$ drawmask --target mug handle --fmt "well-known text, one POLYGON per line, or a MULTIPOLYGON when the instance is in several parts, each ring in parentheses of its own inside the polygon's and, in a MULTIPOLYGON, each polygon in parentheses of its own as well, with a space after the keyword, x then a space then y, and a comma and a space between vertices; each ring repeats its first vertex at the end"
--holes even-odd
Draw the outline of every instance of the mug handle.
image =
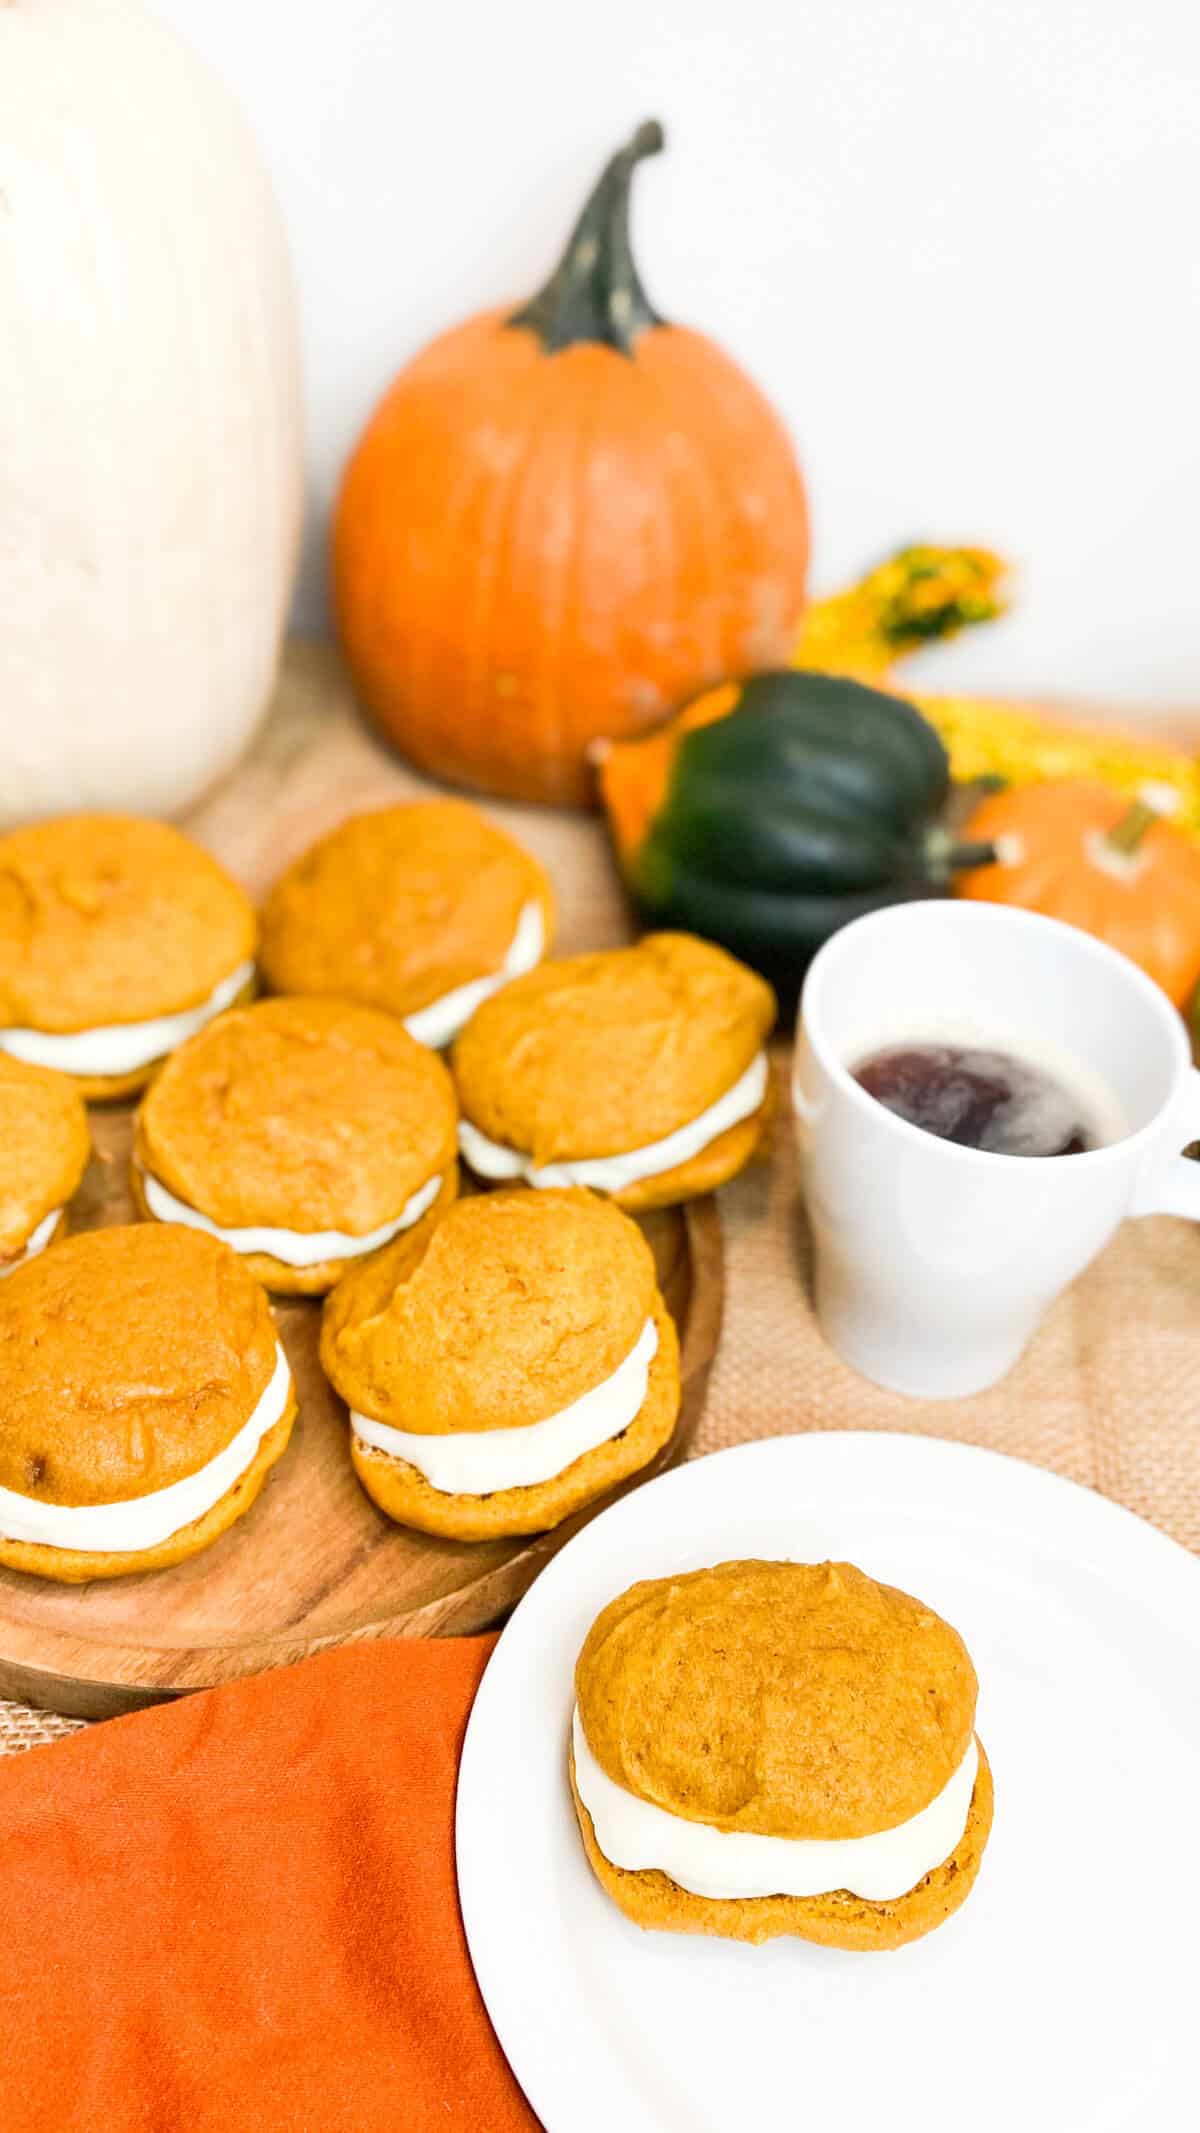
MULTIPOLYGON (((1134 1216, 1169 1214, 1200 1221, 1200 1161, 1177 1154, 1150 1159, 1138 1183, 1130 1211, 1134 1216)), ((1181 1141, 1200 1140, 1200 1070, 1192 1068, 1184 1086, 1177 1112, 1181 1141)))

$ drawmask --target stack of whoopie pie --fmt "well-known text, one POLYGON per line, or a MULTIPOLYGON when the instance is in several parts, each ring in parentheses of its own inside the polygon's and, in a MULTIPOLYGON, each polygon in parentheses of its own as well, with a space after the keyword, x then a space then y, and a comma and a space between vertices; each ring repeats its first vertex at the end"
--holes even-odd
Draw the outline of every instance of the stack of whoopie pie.
POLYGON ((658 1289, 653 1257, 637 1226, 618 1209, 587 1193, 518 1190, 460 1200, 416 1251, 402 1243, 341 1282, 326 1306, 320 1346, 324 1368, 350 1409, 351 1457, 366 1490, 388 1515, 430 1533, 477 1540, 545 1530, 647 1464, 673 1434, 680 1398, 678 1345, 673 1322, 658 1289))
MULTIPOLYGON (((350 1410, 350 1458, 369 1495, 391 1517, 426 1531, 470 1540, 544 1530, 652 1461, 673 1433, 680 1400, 677 1343, 645 1241, 623 1213, 661 1207, 709 1191, 739 1171, 763 1142, 772 1109, 765 1043, 776 1012, 770 988, 721 950, 685 935, 655 935, 633 948, 544 962, 554 905, 542 870, 464 801, 443 800, 361 814, 296 859, 266 899, 260 960, 269 982, 307 1015, 320 997, 394 1015, 425 1045, 451 1044, 460 1151, 480 1184, 502 1188, 450 1205, 451 1187, 411 1232, 372 1226, 360 1255, 337 1266, 322 1328, 321 1363, 350 1410)), ((144 1105, 138 1146, 149 1210, 179 1220, 176 1201, 216 1214, 212 1153, 221 1132, 203 1134, 204 1176, 171 1168, 164 1130, 169 1103, 222 1043, 219 1025, 175 1059, 144 1105)), ((224 1200, 220 1231, 235 1243, 246 1200, 224 1200)), ((263 1278, 280 1287, 278 1269, 250 1260, 263 1278)), ((225 1177, 259 1175, 229 1158, 225 1177)))
POLYGON ((292 1378, 263 1292, 228 1245, 184 1228, 116 1227, 62 1240, 91 1149, 84 1102, 117 1099, 144 1087, 170 1053, 253 992, 256 920, 247 896, 206 852, 168 825, 115 815, 82 814, 32 825, 0 836, 0 1275, 0 1563, 69 1583, 164 1567, 204 1549, 249 1508, 288 1441, 296 1409, 292 1378))
POLYGON ((0 1052, 69 1075, 81 1097, 97 1101, 125 1096, 142 1087, 171 1049, 253 989, 256 923, 253 907, 241 889, 207 852, 167 824, 118 815, 77 814, 19 828, 0 837, 0 1052))
POLYGON ((185 1228, 138 1225, 90 1231, 68 1239, 19 1267, 0 1287, 0 1563, 61 1581, 76 1582, 165 1567, 203 1550, 249 1508, 288 1441, 296 1410, 292 1378, 263 1292, 228 1245, 185 1228))
POLYGON ((155 1220, 208 1230, 244 1256, 251 1271, 273 1290, 294 1295, 326 1292, 353 1262, 424 1222, 428 1227, 456 1192, 456 1107, 451 1079, 439 1058, 389 1015, 334 1000, 287 997, 262 1001, 220 1017, 180 1047, 156 1078, 138 1112, 132 1187, 139 1210, 155 1220))
POLYGON ((631 1211, 661 1207, 711 1191, 741 1170, 760 1146, 770 1118, 770 1079, 765 1043, 777 1013, 774 995, 764 981, 719 948, 688 935, 659 933, 629 948, 576 956, 542 966, 505 987, 478 1010, 454 1046, 453 1062, 461 1106, 460 1147, 474 1173, 490 1181, 522 1180, 536 1188, 578 1185, 606 1194, 631 1211))
POLYGON ((960 1636, 927 1606, 844 1563, 815 1564, 749 1560, 637 1584, 612 1601, 593 1624, 579 1656, 569 1750, 570 1777, 584 1846, 599 1883, 631 1920, 644 1927, 761 1942, 785 1934, 856 1951, 894 1948, 928 1933, 961 1906, 976 1877, 992 1821, 992 1774, 974 1730, 977 1678, 960 1636))
POLYGON ((91 1150, 85 1105, 72 1083, 64 1076, 0 1053, 0 1275, 9 1275, 18 1265, 38 1255, 66 1231, 67 1207, 81 1181, 91 1150))
POLYGON ((543 957, 554 933, 554 899, 549 880, 535 860, 465 801, 447 798, 391 807, 353 816, 302 854, 275 884, 262 911, 260 961, 266 981, 274 991, 349 1000, 397 1015, 417 1040, 440 1049, 450 1042, 480 1003, 509 979, 528 971, 543 957))
POLYGON ((248 1505, 291 1429, 292 1393, 261 1291, 329 1298, 320 1342, 323 1366, 350 1408, 349 1455, 367 1492, 392 1518, 433 1533, 480 1539, 550 1527, 654 1460, 673 1433, 680 1400, 678 1346, 647 1244, 628 1214, 705 1193, 737 1172, 762 1142, 771 1110, 765 1041, 776 1011, 769 987, 719 949, 684 935, 654 935, 633 948, 548 962, 555 900, 543 868, 464 800, 440 799, 357 814, 298 856, 271 889, 261 915, 211 856, 167 824, 81 813, 0 836, 0 1156, 0 1299, 9 1321, 7 1367, 30 1380, 0 1418, 0 1560, 51 1576, 78 1577, 157 1567, 201 1548, 248 1505), (145 1227, 83 1237, 64 1258, 58 1248, 90 1150, 84 1105, 140 1093, 130 1191, 145 1227), (44 1309, 60 1314, 60 1341, 91 1347, 94 1388, 80 1363, 71 1401, 55 1406, 29 1330, 44 1309), (142 1372, 168 1389, 160 1414, 121 1439, 114 1418, 142 1372), (205 1338, 219 1342, 224 1297, 232 1315, 204 1417, 195 1402, 205 1338), (156 1299, 138 1334, 116 1298, 122 1280, 156 1299), (457 1206, 459 1145, 481 1187, 457 1206), (256 961, 275 997, 255 1002, 256 961))

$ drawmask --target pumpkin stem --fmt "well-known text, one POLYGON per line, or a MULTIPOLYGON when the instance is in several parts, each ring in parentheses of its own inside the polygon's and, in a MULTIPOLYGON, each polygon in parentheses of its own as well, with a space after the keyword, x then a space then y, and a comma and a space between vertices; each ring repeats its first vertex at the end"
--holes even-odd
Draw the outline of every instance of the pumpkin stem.
POLYGON ((938 825, 925 833, 922 843, 922 853, 926 877, 932 884, 945 884, 957 871, 995 864, 999 856, 997 846, 991 841, 957 841, 951 832, 938 825))
POLYGON ((662 322, 648 300, 633 262, 629 232, 629 206, 632 175, 638 161, 660 152, 666 143, 663 128, 655 119, 641 123, 627 144, 607 163, 579 217, 557 268, 539 293, 508 320, 509 326, 533 329, 549 355, 581 342, 595 342, 630 357, 641 332, 662 322))
POLYGON ((995 864, 999 856, 996 844, 991 841, 966 841, 954 844, 944 859, 947 869, 951 872, 995 864))
POLYGON ((1160 817, 1160 812, 1141 799, 1135 799, 1104 839, 1105 845, 1113 851, 1128 857, 1134 856, 1139 850, 1146 833, 1160 817))

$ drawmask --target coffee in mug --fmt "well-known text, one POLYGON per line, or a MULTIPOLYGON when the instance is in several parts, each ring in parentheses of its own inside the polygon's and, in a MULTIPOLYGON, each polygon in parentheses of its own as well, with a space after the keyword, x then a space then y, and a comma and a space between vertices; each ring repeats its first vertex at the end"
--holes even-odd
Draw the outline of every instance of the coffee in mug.
POLYGON ((1074 1079, 1010 1049, 976 1043, 920 1042, 911 1040, 874 1050, 852 1070, 860 1087, 897 1117, 944 1141, 1001 1155, 1042 1158, 1083 1154, 1120 1138, 1124 1129, 1114 1100, 1100 1101, 1074 1079))

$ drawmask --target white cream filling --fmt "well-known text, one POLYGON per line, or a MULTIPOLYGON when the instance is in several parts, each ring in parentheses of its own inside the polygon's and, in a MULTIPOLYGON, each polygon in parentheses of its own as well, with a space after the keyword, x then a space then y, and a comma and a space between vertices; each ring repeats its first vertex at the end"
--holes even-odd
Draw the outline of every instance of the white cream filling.
POLYGON ((52 1210, 32 1231, 21 1252, 10 1262, 0 1267, 0 1278, 6 1277, 27 1261, 41 1253, 49 1243, 63 1212, 62 1207, 52 1210))
POLYGON ((0 1533, 6 1540, 100 1553, 136 1553, 159 1545, 205 1514, 229 1492, 252 1464, 263 1439, 282 1417, 290 1395, 292 1375, 282 1348, 277 1342, 274 1372, 250 1417, 220 1453, 199 1470, 166 1487, 137 1498, 102 1505, 68 1506, 34 1499, 0 1487, 0 1533))
POLYGON ((23 1061, 78 1076, 117 1076, 133 1072, 171 1052, 234 1001, 253 976, 254 963, 247 960, 218 985, 206 1001, 196 1007, 168 1016, 68 1033, 52 1033, 16 1026, 0 1028, 0 1048, 23 1061))
POLYGON ((405 1028, 417 1041, 433 1049, 441 1049, 449 1045, 481 1003, 514 978, 534 968, 542 958, 545 945, 545 928, 541 904, 531 901, 522 908, 512 943, 499 971, 456 988, 404 1018, 405 1028))
POLYGON ((694 1158, 719 1136, 758 1110, 767 1091, 768 1057, 762 1051, 730 1089, 703 1113, 662 1140, 624 1154, 559 1162, 538 1168, 522 1153, 492 1141, 466 1119, 459 1120, 459 1142, 462 1155, 476 1174, 495 1181, 521 1177, 535 1188, 588 1187, 600 1193, 615 1194, 640 1181, 663 1173, 694 1158))
POLYGON ((659 1346, 657 1327, 650 1318, 631 1352, 608 1378, 555 1415, 529 1426, 445 1435, 418 1434, 400 1431, 353 1410, 350 1417, 353 1433, 366 1445, 410 1462, 439 1492, 479 1496, 515 1487, 534 1486, 554 1478, 583 1455, 622 1433, 637 1416, 646 1398, 650 1366, 659 1346))
POLYGON ((218 1238, 242 1254, 265 1254, 291 1267, 303 1268, 329 1261, 349 1259, 375 1250, 415 1224, 434 1202, 444 1180, 436 1173, 406 1204, 400 1215, 372 1232, 359 1236, 334 1230, 303 1232, 265 1226, 226 1228, 172 1194, 155 1176, 138 1166, 146 1206, 156 1219, 197 1229, 218 1238))
POLYGON ((966 1828, 978 1767, 978 1750, 974 1735, 958 1768, 929 1806, 895 1828, 862 1837, 828 1840, 796 1839, 720 1830, 676 1815, 619 1787, 601 1768, 588 1747, 576 1706, 571 1724, 578 1795, 591 1817, 600 1851, 613 1866, 632 1871, 660 1870, 684 1890, 701 1897, 728 1900, 773 1896, 810 1897, 844 1889, 868 1902, 888 1902, 906 1894, 955 1852, 966 1828))

